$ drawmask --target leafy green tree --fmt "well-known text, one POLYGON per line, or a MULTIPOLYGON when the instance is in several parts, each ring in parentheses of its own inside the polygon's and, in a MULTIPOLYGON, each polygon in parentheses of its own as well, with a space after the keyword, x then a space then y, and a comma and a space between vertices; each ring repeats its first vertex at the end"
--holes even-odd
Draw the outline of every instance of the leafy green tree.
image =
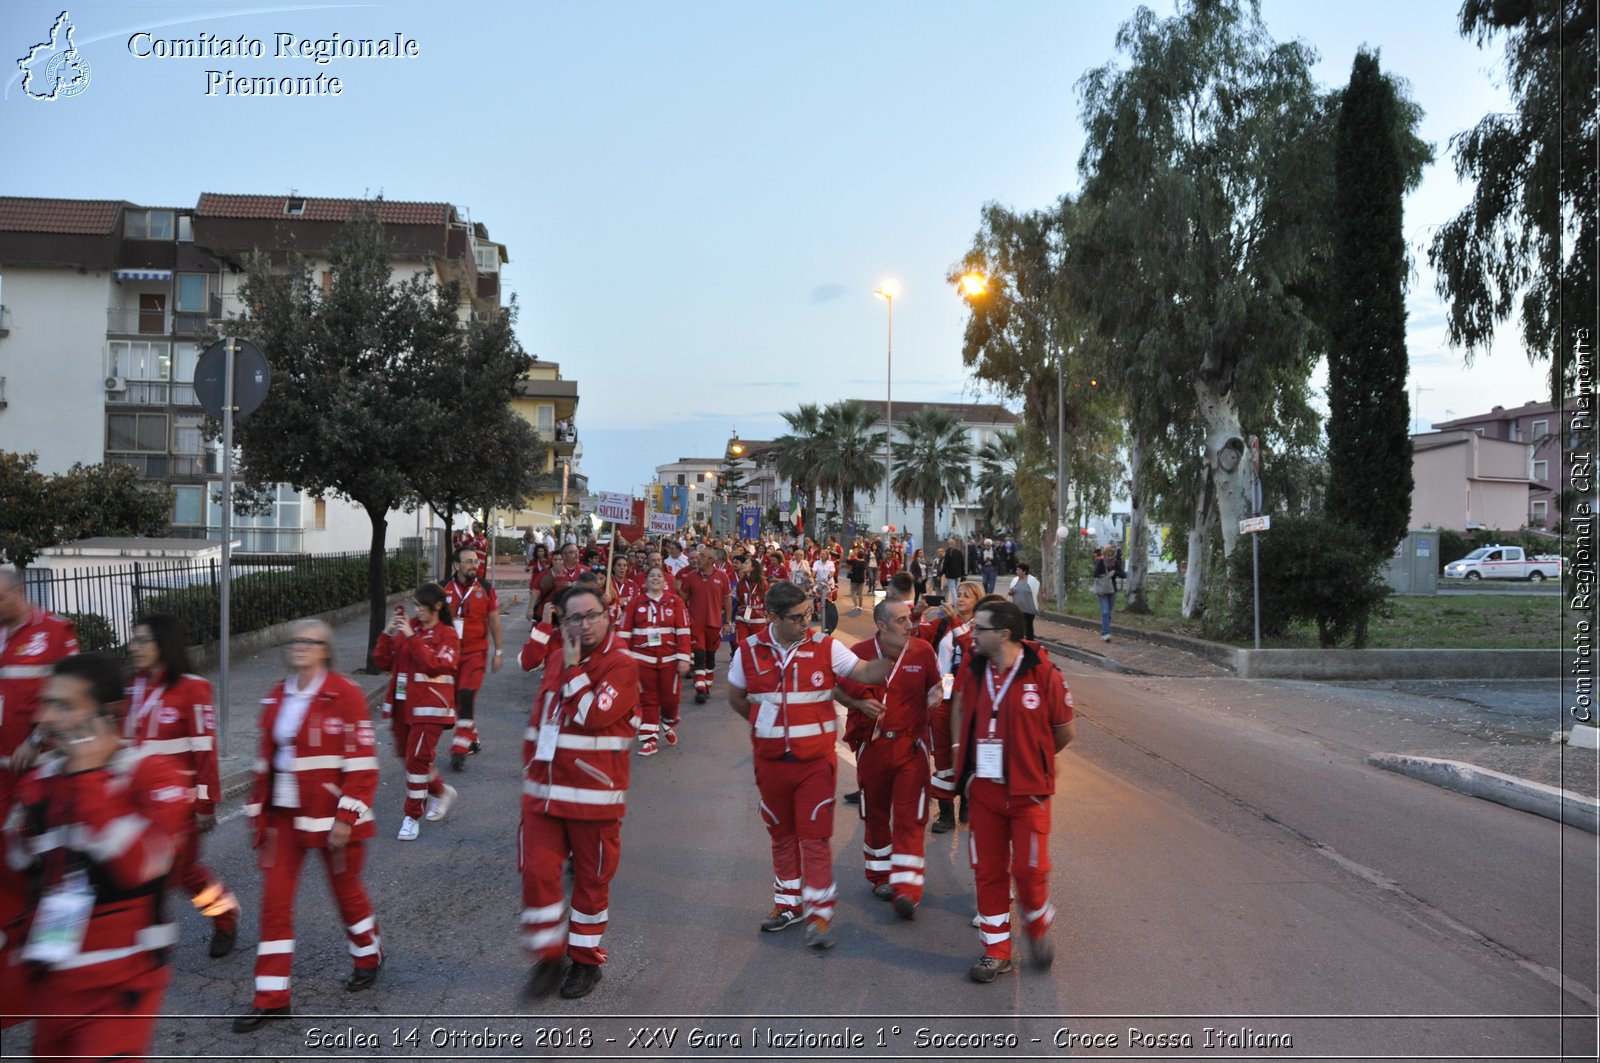
POLYGON ((0 453, 0 554, 21 571, 44 549, 66 542, 101 536, 162 536, 168 533, 175 499, 171 487, 141 482, 132 467, 114 464, 74 465, 64 474, 48 476, 36 470, 37 454, 0 453))
POLYGON ((999 432, 994 440, 985 442, 978 450, 979 472, 976 485, 979 505, 985 525, 996 530, 1018 535, 1022 526, 1024 504, 1018 481, 1026 466, 1024 440, 1018 431, 999 432))
POLYGON ((227 324, 230 332, 255 342, 273 364, 273 390, 264 406, 234 427, 244 480, 258 484, 287 482, 320 498, 331 493, 348 499, 365 510, 372 525, 368 562, 369 654, 385 621, 384 551, 388 512, 431 491, 440 465, 441 433, 471 429, 460 413, 470 407, 468 391, 439 388, 439 366, 449 359, 467 357, 456 285, 441 285, 426 271, 403 280, 392 279, 391 247, 374 208, 357 210, 330 238, 327 254, 332 283, 326 295, 314 281, 309 263, 295 254, 280 269, 261 254, 250 259, 239 292, 248 314, 227 324))
POLYGON ((1452 138, 1457 177, 1476 183, 1471 203, 1437 232, 1429 251, 1440 295, 1448 302, 1449 343, 1465 348, 1467 357, 1490 346, 1496 327, 1517 313, 1522 341, 1532 362, 1549 361, 1553 401, 1559 401, 1577 384, 1572 350, 1578 329, 1599 330, 1597 248, 1600 244, 1596 143, 1600 138, 1596 6, 1593 0, 1465 0, 1459 12, 1459 31, 1482 46, 1498 36, 1505 40, 1504 69, 1514 109, 1486 115, 1475 127, 1452 138))
POLYGON ((44 549, 60 541, 50 488, 50 478, 37 470, 37 452, 19 454, 0 450, 0 521, 0 554, 20 572, 44 549))
MULTIPOLYGON (((1382 574, 1386 558, 1373 553, 1366 530, 1320 517, 1275 517, 1271 531, 1260 538, 1261 620, 1263 637, 1281 637, 1294 623, 1307 622, 1317 625, 1319 645, 1328 649, 1348 639, 1355 648, 1365 647, 1370 617, 1387 613, 1390 590, 1382 574)), ((1251 551, 1237 551, 1229 562, 1229 581, 1232 601, 1245 604, 1230 611, 1230 634, 1237 638, 1247 637, 1253 628, 1251 551)))
POLYGON ((821 414, 822 446, 817 476, 820 484, 832 498, 837 499, 844 526, 850 527, 854 519, 854 501, 857 491, 865 491, 875 500, 877 488, 882 486, 885 472, 883 462, 879 459, 883 446, 883 434, 874 430, 879 420, 879 415, 855 400, 842 400, 826 407, 821 414))
POLYGON ((825 445, 821 408, 815 404, 804 403, 797 410, 781 413, 791 430, 775 439, 771 459, 778 474, 788 481, 793 491, 798 493, 802 506, 803 531, 805 535, 815 537, 819 530, 818 495, 820 484, 818 476, 825 445))
POLYGON ((1323 102, 1309 74, 1314 55, 1303 43, 1276 44, 1265 31, 1255 3, 1191 0, 1167 20, 1142 7, 1118 32, 1118 48, 1130 57, 1126 68, 1109 65, 1090 71, 1080 82, 1088 138, 1080 163, 1091 210, 1074 273, 1096 307, 1096 323, 1116 351, 1125 376, 1151 405, 1137 408, 1132 419, 1149 447, 1153 410, 1171 409, 1185 434, 1192 417, 1204 439, 1202 453, 1187 460, 1191 516, 1184 615, 1202 612, 1208 538, 1220 522, 1225 554, 1232 554, 1253 491, 1245 422, 1261 435, 1282 424, 1315 424, 1306 385, 1317 351, 1316 324, 1295 289, 1314 283, 1324 203, 1318 176, 1323 102))
POLYGON ((922 527, 918 542, 926 546, 936 542, 935 515, 937 511, 965 494, 970 480, 971 446, 961 420, 949 411, 936 406, 925 406, 901 421, 902 439, 892 443, 891 489, 904 506, 919 502, 923 508, 922 527))
POLYGON ((1332 288, 1334 295, 1328 338, 1329 405, 1327 514, 1330 519, 1365 531, 1375 552, 1386 558, 1407 532, 1413 483, 1404 299, 1408 263, 1402 225, 1402 198, 1405 186, 1395 115, 1400 105, 1394 87, 1381 71, 1375 54, 1359 52, 1338 111, 1334 173, 1332 288))

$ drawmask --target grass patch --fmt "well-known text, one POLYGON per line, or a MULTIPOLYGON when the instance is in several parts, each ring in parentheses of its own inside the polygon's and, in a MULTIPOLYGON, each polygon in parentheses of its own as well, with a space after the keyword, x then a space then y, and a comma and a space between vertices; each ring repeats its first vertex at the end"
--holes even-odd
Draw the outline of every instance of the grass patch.
MULTIPOLYGON (((1560 595, 1484 594, 1433 597, 1391 596, 1392 616, 1374 618, 1369 633, 1368 648, 1389 649, 1421 648, 1440 649, 1553 649, 1562 647, 1560 595)), ((1201 621, 1184 619, 1181 614, 1182 586, 1177 575, 1153 577, 1149 583, 1150 615, 1133 614, 1122 608, 1125 599, 1119 594, 1112 624, 1134 630, 1158 631, 1218 641, 1246 648, 1253 646, 1253 639, 1217 640, 1201 621)), ((1068 591, 1065 613, 1099 622, 1099 601, 1085 586, 1068 591)), ((1281 639, 1263 639, 1263 648, 1317 648, 1315 625, 1300 625, 1281 639)))

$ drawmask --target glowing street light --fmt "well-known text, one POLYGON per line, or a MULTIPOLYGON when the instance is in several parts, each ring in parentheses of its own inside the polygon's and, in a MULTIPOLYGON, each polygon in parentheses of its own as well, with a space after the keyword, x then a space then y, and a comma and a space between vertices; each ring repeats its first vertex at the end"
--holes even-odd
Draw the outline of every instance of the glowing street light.
POLYGON ((892 280, 885 280, 874 293, 886 301, 888 313, 886 380, 886 406, 884 439, 885 493, 885 512, 883 538, 883 550, 886 559, 889 552, 890 503, 892 474, 891 465, 892 395, 892 314, 893 302, 899 291, 897 283, 892 280))

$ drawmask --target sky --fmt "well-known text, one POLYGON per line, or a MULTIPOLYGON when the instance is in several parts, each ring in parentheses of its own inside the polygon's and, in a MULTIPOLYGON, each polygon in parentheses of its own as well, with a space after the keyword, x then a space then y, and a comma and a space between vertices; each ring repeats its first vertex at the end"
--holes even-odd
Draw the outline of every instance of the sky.
MULTIPOLYGON (((1114 35, 1135 5, 1084 0, 720 2, 388 2, 333 4, 80 2, 67 7, 91 80, 80 94, 45 102, 26 97, 14 61, 46 38, 63 6, 8 0, 0 14, 0 137, 7 159, 0 194, 123 199, 147 206, 193 206, 202 191, 454 202, 508 247, 503 288, 517 297, 522 345, 579 383, 578 429, 591 490, 638 491, 659 463, 721 454, 727 438, 772 439, 799 403, 884 397, 890 360, 888 306, 872 292, 894 280, 892 382, 895 401, 994 401, 966 376, 959 357, 966 309, 943 278, 971 243, 985 202, 1029 211, 1079 189, 1083 138, 1077 82, 1085 71, 1118 59, 1114 35), (411 57, 314 60, 276 55, 279 33, 294 39, 384 38, 415 42, 411 57), (253 97, 228 94, 228 71, 239 77, 337 76, 340 95, 253 97), (263 57, 163 57, 151 42, 203 38, 260 40, 263 57)), ((1543 367, 1530 367, 1512 329, 1470 364, 1445 342, 1444 312, 1423 252, 1434 231, 1465 205, 1471 190, 1455 180, 1448 139, 1505 104, 1498 41, 1481 50, 1456 32, 1459 0, 1352 0, 1339 4, 1262 0, 1263 18, 1275 39, 1302 38, 1321 56, 1314 75, 1327 88, 1345 84, 1358 47, 1377 48, 1385 70, 1408 80, 1437 159, 1406 204, 1405 235, 1414 259, 1407 328, 1415 425, 1547 398, 1543 367)))

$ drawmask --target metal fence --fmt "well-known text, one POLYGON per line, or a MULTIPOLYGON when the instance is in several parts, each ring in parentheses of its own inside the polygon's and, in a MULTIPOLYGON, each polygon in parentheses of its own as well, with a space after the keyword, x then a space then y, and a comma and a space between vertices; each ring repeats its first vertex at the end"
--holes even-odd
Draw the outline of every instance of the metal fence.
MULTIPOLYGON (((140 615, 161 611, 177 616, 187 630, 191 646, 213 642, 220 636, 220 561, 130 562, 125 564, 58 572, 31 568, 24 578, 29 601, 75 622, 84 650, 110 650, 125 646, 140 615)), ((238 634, 367 600, 368 555, 364 552, 314 555, 250 554, 233 556, 230 602, 231 631, 238 634)), ((394 591, 415 585, 424 560, 414 551, 392 550, 385 555, 385 590, 394 591)))

